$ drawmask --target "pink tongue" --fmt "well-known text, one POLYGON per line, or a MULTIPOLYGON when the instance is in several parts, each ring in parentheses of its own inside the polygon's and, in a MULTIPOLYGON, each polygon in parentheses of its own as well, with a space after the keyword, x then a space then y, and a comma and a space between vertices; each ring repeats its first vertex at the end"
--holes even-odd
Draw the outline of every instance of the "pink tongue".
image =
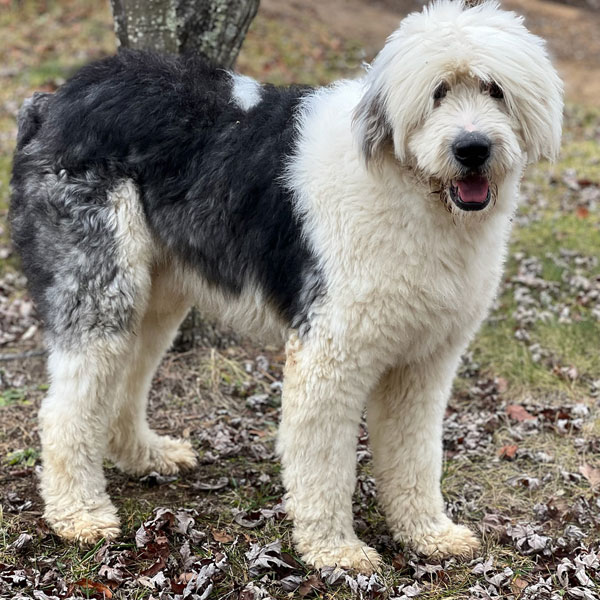
POLYGON ((472 175, 456 182, 460 198, 464 203, 482 203, 486 200, 489 188, 489 184, 487 178, 477 175, 472 175))

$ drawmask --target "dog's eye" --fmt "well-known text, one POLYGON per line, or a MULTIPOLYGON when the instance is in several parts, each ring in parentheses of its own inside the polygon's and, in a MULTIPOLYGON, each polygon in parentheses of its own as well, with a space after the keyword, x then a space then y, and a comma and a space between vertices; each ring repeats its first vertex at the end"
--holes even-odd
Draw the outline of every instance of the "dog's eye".
POLYGON ((489 94, 491 98, 499 99, 503 99, 504 95, 503 91, 499 85, 492 81, 491 82, 487 82, 483 84, 483 91, 489 94))
POLYGON ((434 92, 433 97, 435 106, 439 105, 440 101, 445 97, 448 91, 448 86, 446 82, 441 82, 437 87, 434 92))

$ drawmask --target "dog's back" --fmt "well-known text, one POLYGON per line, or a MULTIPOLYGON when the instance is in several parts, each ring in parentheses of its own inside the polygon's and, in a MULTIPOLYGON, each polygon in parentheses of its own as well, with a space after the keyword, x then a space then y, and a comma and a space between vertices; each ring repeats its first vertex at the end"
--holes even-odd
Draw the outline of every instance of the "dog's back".
MULTIPOLYGON (((211 67, 195 57, 179 58, 126 50, 113 57, 86 66, 54 94, 37 95, 26 102, 19 117, 19 140, 14 162, 11 220, 14 240, 42 316, 51 328, 54 312, 46 308, 49 283, 62 268, 59 260, 51 264, 48 254, 63 257, 73 253, 73 247, 92 254, 103 238, 108 246, 96 257, 102 265, 114 244, 107 238, 107 194, 125 181, 133 182, 156 245, 199 274, 203 280, 236 297, 252 284, 259 287, 285 322, 302 320, 300 302, 302 280, 312 263, 293 212, 290 193, 282 182, 287 157, 292 154, 296 135, 295 110, 309 88, 260 86, 254 81, 211 67)), ((108 283, 115 269, 100 275, 94 267, 93 274, 108 283)), ((65 275, 71 262, 64 263, 65 275)))

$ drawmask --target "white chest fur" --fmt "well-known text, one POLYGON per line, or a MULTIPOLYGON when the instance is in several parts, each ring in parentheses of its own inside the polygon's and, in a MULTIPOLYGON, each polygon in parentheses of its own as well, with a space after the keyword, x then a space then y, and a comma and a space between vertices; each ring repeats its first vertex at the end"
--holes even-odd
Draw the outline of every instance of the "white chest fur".
MULTIPOLYGON (((436 195, 432 195, 399 165, 385 168, 380 172, 368 173, 359 158, 350 125, 353 101, 340 94, 342 105, 325 95, 316 95, 302 123, 303 138, 290 169, 290 183, 297 195, 297 209, 303 221, 308 239, 318 259, 326 282, 327 293, 321 312, 334 336, 379 341, 388 353, 420 359, 447 343, 465 344, 484 318, 496 292, 501 273, 512 213, 516 204, 518 173, 510 177, 501 185, 497 206, 483 219, 474 218, 455 222, 436 195)), ((337 98, 334 90, 328 93, 337 98)))

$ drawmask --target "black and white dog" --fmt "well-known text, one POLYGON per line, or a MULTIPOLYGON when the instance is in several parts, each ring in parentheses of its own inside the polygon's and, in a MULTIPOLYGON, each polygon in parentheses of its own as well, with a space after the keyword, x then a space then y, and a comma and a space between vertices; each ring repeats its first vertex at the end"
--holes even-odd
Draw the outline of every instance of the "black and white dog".
POLYGON ((31 290, 46 327, 51 385, 40 412, 43 467, 41 486, 47 520, 62 537, 88 542, 119 535, 119 519, 106 491, 101 461, 108 456, 126 473, 173 472, 196 463, 190 443, 155 435, 146 421, 146 398, 154 370, 191 304, 239 329, 288 340, 279 446, 296 544, 307 563, 373 570, 380 558, 354 534, 351 504, 355 480, 355 446, 361 413, 366 405, 378 490, 393 536, 427 555, 469 555, 479 546, 474 534, 446 518, 440 488, 442 418, 459 357, 488 311, 497 289, 522 173, 527 163, 559 152, 563 88, 540 39, 526 31, 520 18, 490 2, 474 7, 444 0, 404 19, 363 78, 318 89, 264 86, 247 77, 211 68, 198 61, 128 51, 84 68, 53 95, 34 95, 21 110, 12 184, 11 228, 31 290))

